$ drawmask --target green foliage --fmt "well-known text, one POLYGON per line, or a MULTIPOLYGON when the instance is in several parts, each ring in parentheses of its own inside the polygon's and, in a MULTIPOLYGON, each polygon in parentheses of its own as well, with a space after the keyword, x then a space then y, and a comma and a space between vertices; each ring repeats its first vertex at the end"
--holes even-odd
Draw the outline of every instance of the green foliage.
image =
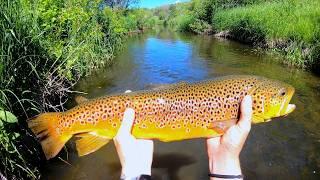
POLYGON ((175 26, 178 30, 183 31, 187 31, 192 32, 198 34, 208 34, 212 33, 212 29, 211 22, 213 17, 215 13, 221 10, 251 4, 266 1, 264 0, 208 0, 193 0, 189 3, 180 3, 175 5, 171 5, 166 14, 170 14, 167 20, 171 26, 175 26))
POLYGON ((189 32, 190 30, 190 24, 192 24, 195 20, 193 16, 189 15, 184 15, 186 16, 182 16, 175 19, 177 20, 175 20, 178 25, 177 29, 180 31, 189 32))
POLYGON ((203 21, 210 22, 212 18, 214 5, 214 1, 212 0, 202 0, 204 1, 197 0, 193 0, 192 3, 192 11, 195 18, 198 19, 203 22, 203 21))
POLYGON ((189 27, 191 31, 196 33, 199 34, 211 34, 212 30, 212 29, 211 25, 207 22, 203 20, 197 19, 195 19, 195 21, 189 24, 189 27))
POLYGON ((319 71, 320 67, 320 42, 320 1, 316 0, 200 0, 193 0, 189 3, 182 3, 173 5, 167 10, 170 15, 167 20, 170 26, 176 27, 179 31, 192 32, 199 34, 207 34, 213 31, 226 31, 235 39, 251 44, 269 48, 278 53, 283 54, 287 57, 288 61, 286 63, 301 67, 311 67, 319 71))
POLYGON ((124 35, 131 32, 153 26, 153 21, 147 19, 153 14, 146 10, 136 9, 132 10, 103 8, 100 0, 0 0, 0 109, 0 149, 1 153, 0 174, 8 179, 39 179, 39 173, 37 169, 41 158, 36 142, 24 144, 24 140, 29 134, 22 129, 27 129, 25 120, 43 111, 61 110, 71 87, 78 78, 89 73, 95 68, 102 66, 110 62, 116 51, 121 45, 124 35))
POLYGON ((302 1, 288 0, 276 2, 269 2, 242 7, 235 8, 228 10, 218 12, 213 18, 214 26, 218 31, 229 30, 232 35, 238 39, 252 43, 263 43, 268 45, 268 47, 277 49, 280 52, 284 53, 289 60, 288 63, 303 67, 310 66, 315 63, 317 54, 319 53, 320 31, 320 2, 313 0, 304 0, 302 1))
POLYGON ((152 28, 159 24, 159 20, 157 16, 152 16, 148 18, 145 20, 145 27, 150 28, 152 28))
POLYGON ((104 23, 105 28, 110 30, 112 32, 110 33, 115 33, 121 35, 122 35, 128 32, 128 29, 124 28, 127 26, 128 28, 132 22, 127 23, 125 20, 125 18, 121 16, 122 14, 121 10, 119 10, 113 11, 111 8, 107 7, 103 9, 103 16, 102 16, 104 23))
POLYGON ((29 162, 31 161, 24 154, 37 154, 35 150, 26 149, 29 150, 22 155, 21 150, 26 151, 17 143, 19 139, 26 135, 17 124, 18 117, 25 118, 27 113, 30 114, 36 110, 38 106, 34 101, 30 100, 38 90, 34 88, 33 92, 29 90, 31 83, 37 88, 39 74, 37 72, 46 70, 47 68, 44 57, 45 53, 39 45, 39 41, 28 34, 33 23, 21 13, 21 5, 19 0, 2 0, 0 4, 0 68, 0 153, 0 160, 1 158, 0 169, 1 175, 9 179, 38 178, 39 174, 35 164, 29 162), (41 67, 37 65, 42 62, 43 64, 41 67), (18 113, 19 116, 13 115, 18 113))
POLYGON ((120 36, 120 37, 128 33, 133 32, 138 30, 142 30, 145 28, 151 28, 155 25, 156 21, 153 16, 149 11, 142 9, 132 9, 128 10, 120 9, 112 9, 108 7, 105 7, 102 13, 101 17, 101 21, 103 25, 104 28, 109 30, 110 32, 108 33, 112 33, 120 36))
POLYGON ((12 123, 18 122, 17 117, 11 113, 12 112, 6 111, 1 109, 0 112, 0 127, 4 126, 3 125, 3 122, 12 123))
POLYGON ((165 6, 154 9, 153 15, 159 19, 157 24, 169 25, 171 27, 176 29, 180 31, 192 31, 189 26, 189 25, 195 21, 195 17, 192 13, 191 8, 192 8, 190 3, 176 3, 178 4, 173 4, 169 6, 165 6))
POLYGON ((22 151, 30 151, 29 157, 32 153, 35 157, 39 155, 34 149, 30 149, 24 146, 20 143, 18 143, 21 139, 21 134, 12 130, 7 122, 3 122, 2 126, 0 126, 0 149, 1 153, 0 155, 1 161, 0 170, 2 178, 5 177, 8 179, 39 179, 40 175, 38 169, 34 165, 29 162, 30 160, 26 158, 26 152, 22 151))
POLYGON ((102 28, 97 19, 98 15, 100 1, 84 0, 85 1, 67 0, 39 0, 35 1, 27 0, 21 0, 23 4, 23 13, 34 22, 31 36, 39 38, 41 45, 47 52, 50 59, 60 60, 58 69, 59 73, 70 79, 73 79, 74 73, 81 75, 86 73, 96 66, 103 65, 107 60, 111 58, 108 47, 106 48, 104 40, 104 35, 101 30, 102 28), (38 33, 42 36, 37 37, 38 33))

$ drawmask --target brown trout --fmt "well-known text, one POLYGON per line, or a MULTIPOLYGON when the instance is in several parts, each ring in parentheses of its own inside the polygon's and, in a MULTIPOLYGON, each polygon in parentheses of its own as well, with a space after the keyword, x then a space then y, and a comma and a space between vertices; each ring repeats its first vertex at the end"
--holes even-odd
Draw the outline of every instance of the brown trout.
POLYGON ((97 150, 101 147, 109 142, 116 134, 121 123, 123 114, 126 108, 130 107, 135 110, 135 121, 132 129, 132 133, 136 138, 155 139, 165 142, 196 138, 205 138, 219 136, 223 134, 228 128, 238 122, 240 103, 245 95, 251 95, 253 99, 253 123, 257 123, 269 121, 273 118, 286 115, 290 113, 295 109, 295 105, 289 103, 294 93, 294 88, 288 84, 278 81, 256 76, 238 75, 240 76, 227 76, 210 80, 194 83, 181 83, 159 88, 154 90, 138 91, 129 93, 112 95, 90 100, 80 99, 81 103, 77 106, 65 112, 44 113, 28 121, 28 126, 39 139, 47 159, 49 159, 57 155, 67 141, 74 135, 81 138, 76 141, 77 152, 80 156, 88 154, 97 150))

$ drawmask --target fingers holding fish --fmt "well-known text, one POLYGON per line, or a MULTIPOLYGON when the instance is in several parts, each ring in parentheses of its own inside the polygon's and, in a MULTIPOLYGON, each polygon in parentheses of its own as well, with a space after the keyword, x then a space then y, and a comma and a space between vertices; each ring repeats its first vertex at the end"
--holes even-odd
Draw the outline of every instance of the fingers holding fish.
POLYGON ((240 118, 237 124, 239 128, 243 133, 247 133, 249 132, 251 128, 252 114, 252 100, 251 96, 245 96, 241 103, 240 112, 240 118))
POLYGON ((124 113, 123 119, 119 129, 115 138, 119 138, 132 136, 131 133, 132 126, 134 122, 135 114, 134 110, 131 108, 127 108, 124 113))

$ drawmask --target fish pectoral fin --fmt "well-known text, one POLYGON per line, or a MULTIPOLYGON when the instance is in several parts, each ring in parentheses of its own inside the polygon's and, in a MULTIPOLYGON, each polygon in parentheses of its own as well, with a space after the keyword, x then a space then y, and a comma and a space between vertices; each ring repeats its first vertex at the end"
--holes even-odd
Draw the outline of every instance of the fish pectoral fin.
POLYGON ((79 104, 89 101, 88 99, 82 96, 76 96, 75 99, 76 103, 79 104))
POLYGON ((86 132, 84 133, 79 133, 74 135, 74 137, 78 138, 82 138, 86 137, 91 136, 91 134, 86 132))
POLYGON ((252 117, 252 123, 254 123, 254 124, 263 122, 268 121, 268 119, 269 119, 271 118, 267 118, 267 119, 266 121, 265 118, 260 116, 254 115, 252 117))
POLYGON ((239 119, 233 118, 232 119, 220 121, 216 121, 212 122, 210 126, 209 125, 209 129, 211 129, 215 131, 219 134, 223 134, 228 128, 236 124, 238 120, 239 119))
POLYGON ((107 144, 110 140, 111 139, 107 138, 90 134, 88 133, 84 133, 80 134, 81 139, 77 140, 76 141, 76 146, 78 153, 79 156, 83 156, 91 153, 96 151, 103 146, 107 144))

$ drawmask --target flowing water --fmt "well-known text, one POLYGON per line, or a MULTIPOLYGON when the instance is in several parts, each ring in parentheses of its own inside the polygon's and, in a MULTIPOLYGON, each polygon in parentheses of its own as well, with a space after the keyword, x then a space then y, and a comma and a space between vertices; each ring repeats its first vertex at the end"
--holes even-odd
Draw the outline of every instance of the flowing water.
MULTIPOLYGON (((128 89, 135 91, 148 88, 152 86, 175 83, 182 81, 190 82, 213 78, 218 76, 234 74, 247 74, 258 75, 280 80, 289 83, 297 89, 292 102, 298 107, 293 113, 286 117, 280 118, 270 122, 253 126, 245 146, 241 154, 241 164, 244 176, 249 179, 320 179, 320 78, 308 72, 285 66, 278 63, 275 57, 248 46, 231 41, 210 36, 198 36, 173 32, 165 29, 129 37, 123 49, 119 52, 112 66, 96 72, 90 76, 81 80, 77 86, 77 90, 87 92, 87 97, 93 98, 117 92, 123 92, 128 89)), ((153 168, 153 179, 188 180, 207 179, 208 165, 204 139, 195 139, 169 143, 164 143, 156 141, 153 168)), ((50 161, 45 169, 44 179, 119 179, 121 167, 113 143, 110 143, 93 154, 78 158, 72 140, 68 145, 68 157, 65 152, 62 157, 65 161, 57 158, 50 161)))

